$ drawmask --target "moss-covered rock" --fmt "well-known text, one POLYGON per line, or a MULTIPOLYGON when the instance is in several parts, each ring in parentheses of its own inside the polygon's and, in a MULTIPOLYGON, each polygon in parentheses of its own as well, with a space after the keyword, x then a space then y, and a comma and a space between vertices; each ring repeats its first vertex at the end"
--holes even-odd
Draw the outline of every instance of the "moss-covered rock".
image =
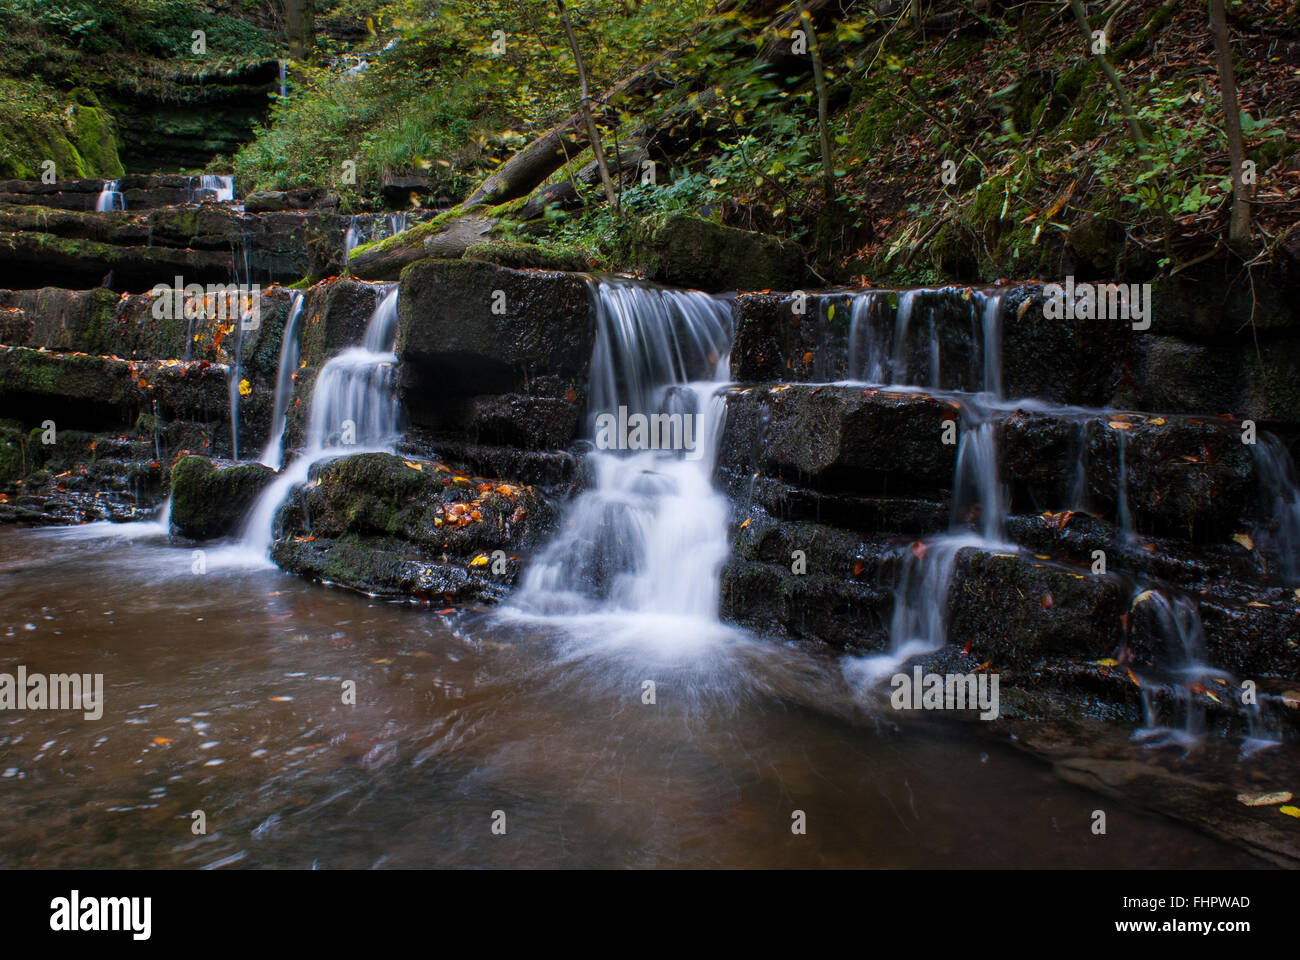
POLYGON ((545 246, 530 243, 501 241, 485 241, 474 244, 467 248, 463 256, 467 260, 481 261, 515 269, 536 269, 581 272, 588 269, 595 256, 589 251, 571 246, 545 246))
POLYGON ((190 539, 205 540, 220 537, 235 532, 255 499, 275 477, 274 471, 259 463, 233 463, 225 461, 214 461, 200 456, 182 456, 171 468, 171 523, 175 532, 190 539))
POLYGON ((519 569, 519 556, 535 547, 554 522, 552 509, 532 488, 469 476, 440 463, 376 453, 351 456, 328 461, 314 468, 311 482, 297 489, 280 514, 280 529, 272 558, 285 569, 376 595, 446 597, 456 600, 502 598, 519 569))
POLYGON ((798 289, 811 278, 806 268, 802 251, 797 245, 784 239, 726 226, 695 217, 681 216, 662 222, 643 221, 631 228, 626 259, 650 279, 674 285, 698 288, 711 292, 739 289, 798 289))

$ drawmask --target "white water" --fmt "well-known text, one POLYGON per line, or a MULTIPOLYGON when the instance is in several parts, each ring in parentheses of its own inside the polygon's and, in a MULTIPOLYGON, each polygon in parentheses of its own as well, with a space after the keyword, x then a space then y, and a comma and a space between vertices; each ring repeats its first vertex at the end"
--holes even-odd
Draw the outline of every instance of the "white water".
POLYGON ((227 175, 205 175, 197 177, 197 185, 193 188, 196 202, 202 202, 206 200, 212 200, 219 203, 232 202, 234 197, 233 184, 233 176, 227 175))
MULTIPOLYGON (((941 364, 942 350, 940 309, 955 306, 962 293, 955 288, 936 290, 874 291, 854 295, 851 302, 848 362, 848 378, 880 386, 944 389, 945 372, 941 364), (918 313, 918 302, 924 294, 932 297, 937 294, 950 294, 951 304, 926 302, 922 313, 918 313), (912 370, 912 359, 919 354, 925 357, 925 370, 912 370), (891 322, 883 315, 891 297, 896 301, 891 322)), ((1000 291, 971 291, 968 306, 973 347, 972 362, 978 361, 979 369, 971 371, 976 383, 971 386, 993 399, 1001 399, 1003 391, 1002 376, 1001 326, 1005 294, 1000 291)))
MULTIPOLYGON (((996 438, 996 417, 1001 408, 1001 318, 1004 295, 973 293, 970 302, 972 335, 977 342, 982 392, 966 396, 960 411, 961 423, 948 531, 905 548, 890 625, 888 648, 880 655, 845 658, 845 678, 858 690, 868 690, 895 672, 909 658, 937 650, 947 643, 948 594, 958 554, 964 549, 1016 553, 1018 548, 1002 540, 1008 510, 1007 495, 1001 480, 996 438)), ((890 344, 882 333, 887 327, 877 316, 882 291, 858 295, 853 302, 850 333, 850 375, 865 374, 870 382, 916 389, 920 384, 908 381, 916 299, 922 290, 899 293, 890 344)), ((932 387, 941 386, 940 345, 934 306, 927 309, 926 348, 929 369, 924 372, 932 387)))
POLYGON ((727 524, 730 503, 712 482, 716 449, 725 417, 725 403, 718 390, 728 380, 731 321, 728 303, 698 292, 659 289, 621 281, 592 282, 599 324, 591 369, 589 437, 595 437, 595 416, 624 407, 631 413, 683 413, 697 416, 697 448, 689 457, 683 450, 593 450, 588 457, 592 483, 565 508, 562 527, 528 569, 505 618, 546 618, 574 637, 603 646, 705 647, 715 638, 732 633, 718 619, 720 569, 728 553, 727 524))
POLYGON ((305 299, 303 293, 295 292, 283 330, 274 397, 270 438, 259 461, 278 471, 283 461, 282 441, 287 419, 288 406, 293 394, 293 377, 298 367, 299 350, 297 330, 298 322, 305 299))
POLYGON ((254 504, 244 524, 236 552, 238 561, 268 566, 276 516, 293 488, 307 480, 311 466, 329 459, 365 452, 392 452, 398 440, 398 409, 393 380, 398 291, 395 286, 384 289, 382 299, 369 320, 362 346, 347 349, 325 362, 318 375, 311 396, 305 448, 292 463, 283 468, 254 504))
POLYGON ((105 212, 115 210, 126 211, 124 196, 119 190, 119 180, 106 180, 97 198, 96 207, 96 212, 105 212))
POLYGON ((1260 532, 1259 537, 1266 553, 1273 559, 1282 580, 1289 585, 1300 584, 1300 485, 1298 485, 1295 465, 1286 447, 1272 434, 1262 434, 1252 448, 1264 496, 1271 505, 1271 514, 1266 528, 1260 532))

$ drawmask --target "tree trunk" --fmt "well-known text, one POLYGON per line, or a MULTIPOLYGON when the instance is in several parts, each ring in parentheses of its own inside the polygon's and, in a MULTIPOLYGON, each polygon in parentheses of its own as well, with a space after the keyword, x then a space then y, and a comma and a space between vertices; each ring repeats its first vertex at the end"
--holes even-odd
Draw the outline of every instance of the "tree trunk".
POLYGON ((821 156, 823 168, 823 188, 827 205, 834 204, 835 194, 834 173, 828 125, 828 96, 818 42, 812 18, 801 0, 797 4, 801 25, 807 33, 808 49, 811 58, 818 103, 818 121, 821 156))
POLYGON ((1229 242, 1235 245, 1248 242, 1251 232, 1251 211, 1248 195, 1249 191, 1244 179, 1245 152, 1240 123, 1240 107, 1236 88, 1232 54, 1227 28, 1224 0, 1210 0, 1209 9, 1210 25, 1215 44, 1219 82, 1225 120, 1224 127, 1228 142, 1229 159, 1232 173, 1233 193, 1229 234, 1229 242))
POLYGON ((295 60, 305 60, 315 48, 314 0, 285 0, 285 10, 286 28, 290 57, 295 60))
POLYGON ((580 110, 588 133, 589 141, 598 164, 602 181, 608 201, 615 210, 619 209, 618 197, 612 181, 604 154, 602 141, 591 111, 588 83, 584 64, 577 41, 571 26, 563 0, 556 0, 556 4, 574 56, 580 84, 581 100, 580 110))

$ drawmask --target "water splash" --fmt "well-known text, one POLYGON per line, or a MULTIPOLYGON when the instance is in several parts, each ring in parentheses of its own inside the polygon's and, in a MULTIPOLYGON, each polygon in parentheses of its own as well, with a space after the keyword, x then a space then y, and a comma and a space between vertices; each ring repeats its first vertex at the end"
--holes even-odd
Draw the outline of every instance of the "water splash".
POLYGON ((1276 436, 1263 433, 1251 447, 1265 500, 1270 504, 1270 514, 1267 524, 1257 533, 1265 554, 1271 557, 1276 565, 1280 578, 1288 585, 1300 584, 1300 493, 1295 464, 1285 445, 1276 436))
POLYGON ((394 351, 397 316, 398 288, 394 286, 382 288, 382 298, 368 322, 362 346, 347 349, 328 360, 319 371, 310 402, 305 448, 291 464, 284 468, 254 503, 241 531, 239 552, 244 562, 268 565, 276 517, 294 487, 306 481, 313 465, 337 457, 367 452, 392 452, 399 439, 399 407, 395 393, 393 375, 396 358, 394 351))
POLYGON ((209 175, 205 174, 196 178, 192 190, 194 202, 201 202, 208 200, 220 203, 232 202, 234 197, 233 184, 233 176, 227 175, 209 175))
POLYGON ((100 193, 96 200, 96 212, 106 212, 115 210, 126 211, 124 196, 119 189, 120 180, 105 180, 100 193))
POLYGON ((287 411, 293 392, 293 377, 298 368, 299 351, 298 336, 298 323, 305 299, 303 293, 295 292, 283 330, 274 397, 270 439, 259 461, 277 471, 283 462, 282 442, 287 420, 287 411))
POLYGON ((679 414, 694 418, 696 451, 594 449, 588 458, 593 481, 566 509, 562 528, 530 566, 506 616, 559 618, 559 626, 601 645, 708 646, 713 638, 732 632, 718 621, 719 573, 728 552, 726 526, 730 504, 712 482, 714 458, 725 415, 725 403, 717 389, 728 380, 731 319, 727 302, 695 291, 669 290, 625 282, 599 280, 592 284, 598 327, 591 369, 588 435, 595 438, 597 417, 623 408, 631 414, 679 414))

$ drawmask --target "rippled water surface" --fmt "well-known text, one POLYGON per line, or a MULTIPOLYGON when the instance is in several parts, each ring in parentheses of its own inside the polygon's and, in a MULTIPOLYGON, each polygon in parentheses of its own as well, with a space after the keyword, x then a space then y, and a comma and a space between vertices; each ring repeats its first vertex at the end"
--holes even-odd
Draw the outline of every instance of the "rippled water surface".
POLYGON ((589 617, 560 620, 497 612, 450 614, 374 601, 269 570, 194 569, 193 547, 169 544, 154 528, 140 526, 0 531, 0 671, 103 673, 107 703, 100 720, 62 711, 0 712, 0 867, 707 867, 1123 865, 1238 866, 1258 863, 1243 852, 1166 820, 1107 803, 1108 836, 1093 837, 1087 826, 1100 801, 1019 752, 957 724, 908 722, 854 704, 834 659, 688 621, 589 617), (796 809, 807 816, 807 835, 791 834, 796 809), (343 682, 356 682, 356 706, 343 704, 343 682), (206 815, 207 835, 192 833, 192 812, 206 815), (643 703, 646 680, 654 681, 654 704, 643 703))

